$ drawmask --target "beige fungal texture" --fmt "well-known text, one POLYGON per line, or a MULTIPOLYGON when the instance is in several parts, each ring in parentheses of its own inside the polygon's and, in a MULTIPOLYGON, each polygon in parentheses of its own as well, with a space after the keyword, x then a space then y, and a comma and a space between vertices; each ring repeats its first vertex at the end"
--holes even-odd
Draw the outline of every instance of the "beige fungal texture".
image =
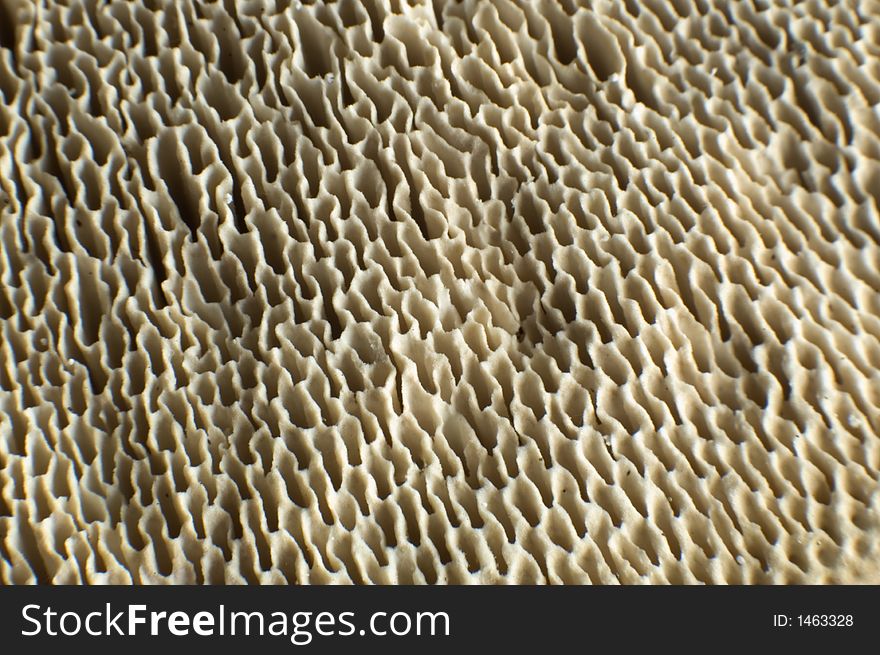
POLYGON ((0 0, 0 581, 9 583, 791 583, 877 581, 880 432, 880 8, 877 1, 647 0, 347 0, 331 1, 0 0))

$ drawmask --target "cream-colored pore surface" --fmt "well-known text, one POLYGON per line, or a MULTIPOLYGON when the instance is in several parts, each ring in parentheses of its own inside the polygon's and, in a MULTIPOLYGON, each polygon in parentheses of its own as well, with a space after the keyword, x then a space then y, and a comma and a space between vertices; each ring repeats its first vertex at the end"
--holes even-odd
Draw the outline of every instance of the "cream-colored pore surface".
POLYGON ((878 2, 464 0, 217 1, 176 0, 31 2, 0 0, 0 582, 750 583, 877 581, 880 451, 880 11, 878 2))

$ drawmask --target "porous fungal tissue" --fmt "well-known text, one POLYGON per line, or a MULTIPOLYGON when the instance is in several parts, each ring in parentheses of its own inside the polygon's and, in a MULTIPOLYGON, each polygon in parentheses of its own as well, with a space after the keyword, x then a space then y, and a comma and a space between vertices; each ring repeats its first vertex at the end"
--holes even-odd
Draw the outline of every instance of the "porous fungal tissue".
POLYGON ((302 0, 0 0, 0 581, 7 583, 756 583, 877 582, 880 576, 880 6, 876 0, 302 0))

